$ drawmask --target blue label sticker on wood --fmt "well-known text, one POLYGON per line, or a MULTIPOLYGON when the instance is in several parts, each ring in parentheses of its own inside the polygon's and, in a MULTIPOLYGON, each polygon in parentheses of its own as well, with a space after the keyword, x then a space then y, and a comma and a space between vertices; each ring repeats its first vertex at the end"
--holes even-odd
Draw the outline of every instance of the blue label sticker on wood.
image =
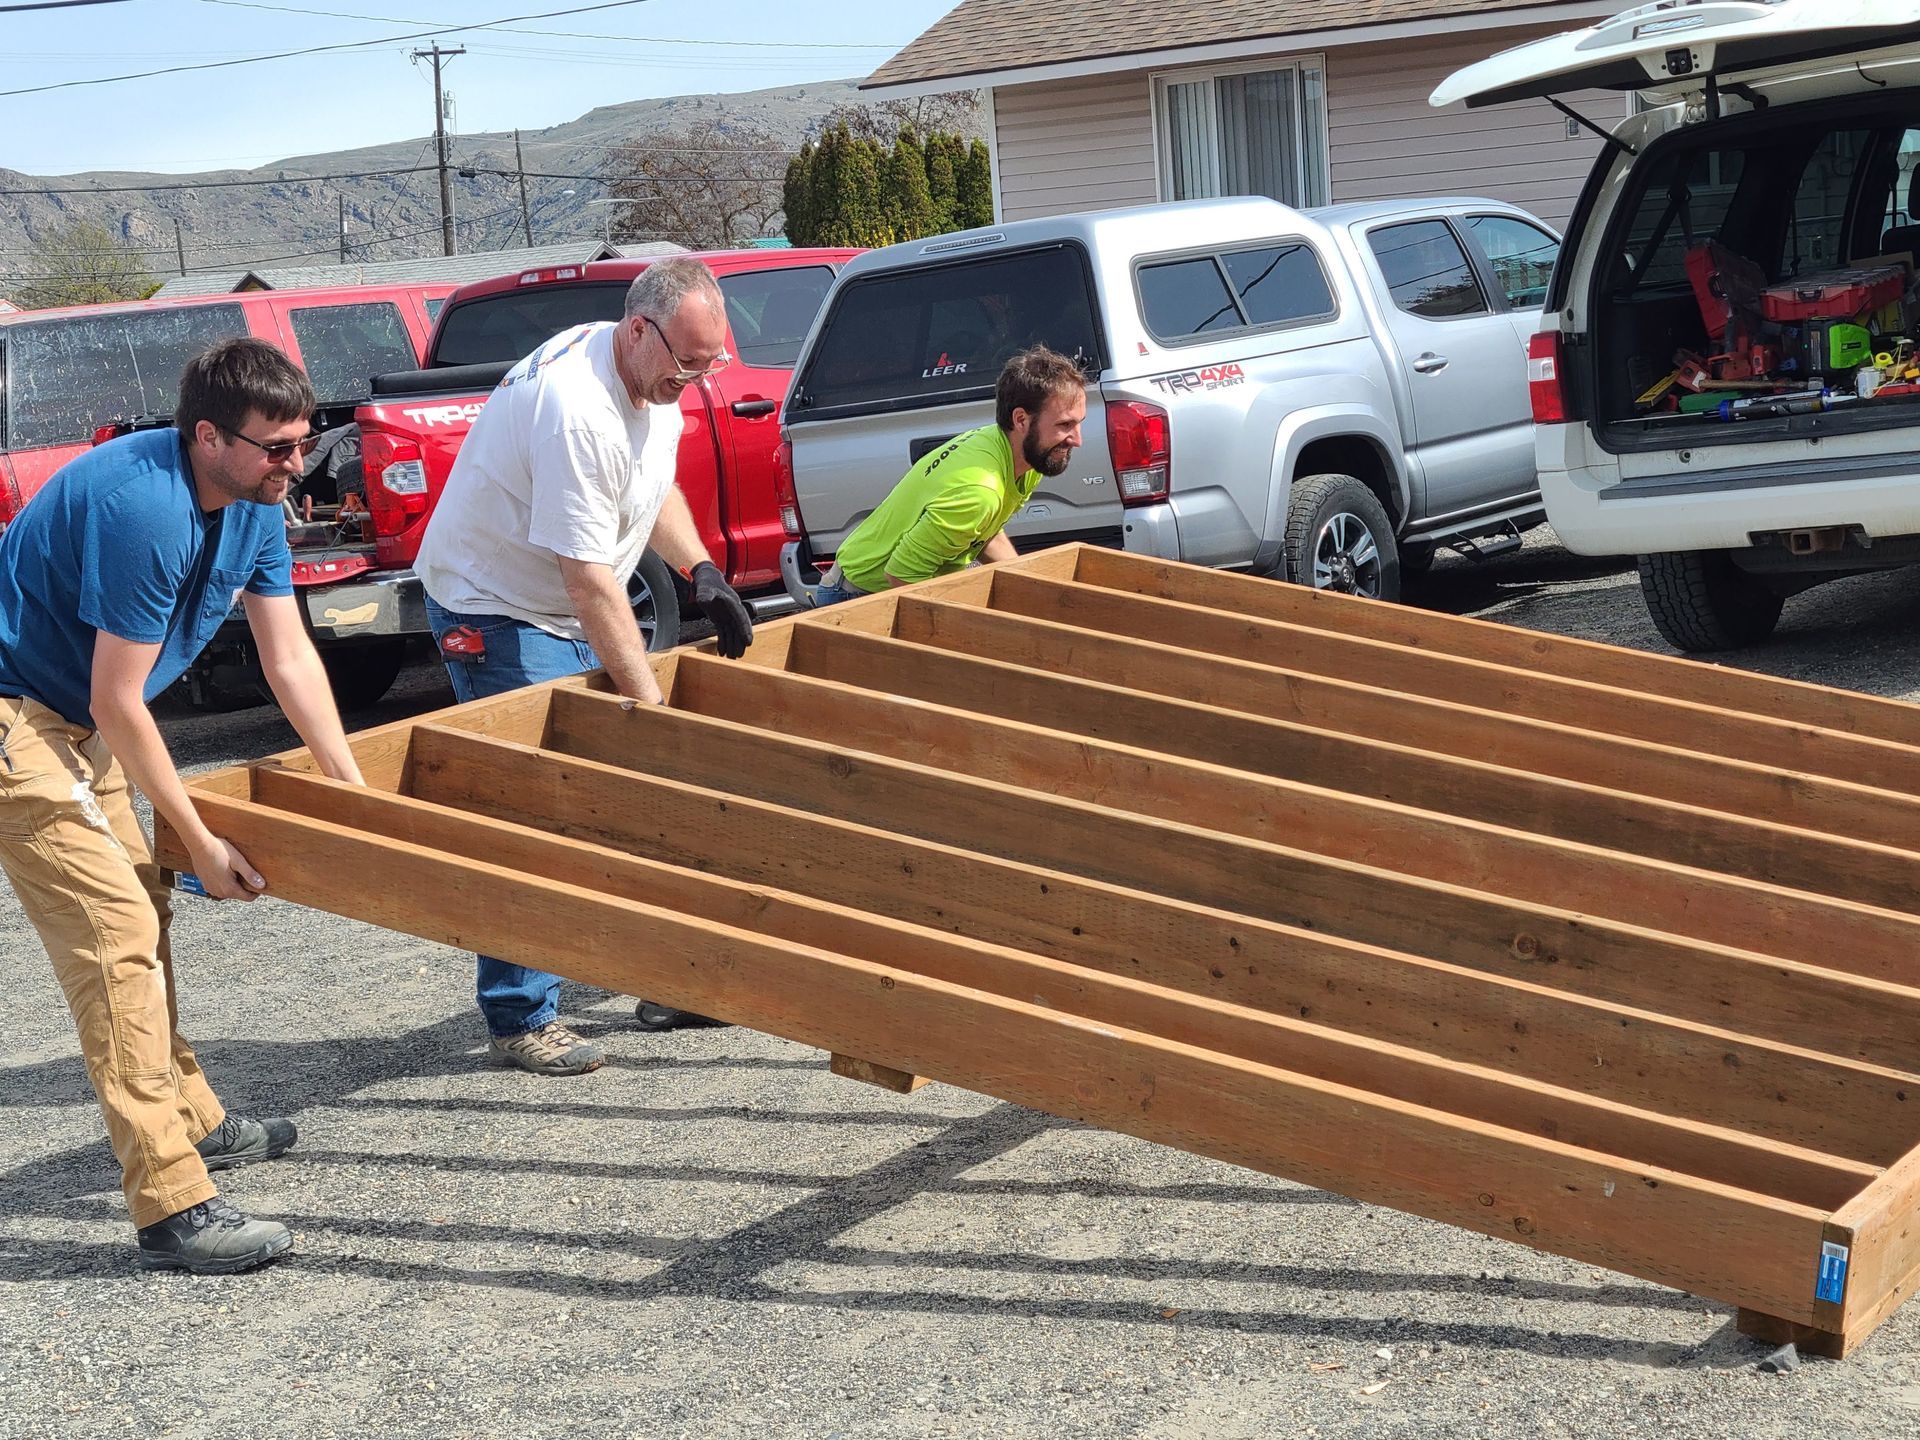
POLYGON ((1844 1295, 1849 1253, 1849 1247, 1832 1242, 1822 1242, 1816 1287, 1816 1300, 1841 1304, 1844 1295))
POLYGON ((175 879, 175 887, 184 892, 203 897, 207 896, 207 892, 203 884, 196 875, 189 872, 176 872, 175 879))

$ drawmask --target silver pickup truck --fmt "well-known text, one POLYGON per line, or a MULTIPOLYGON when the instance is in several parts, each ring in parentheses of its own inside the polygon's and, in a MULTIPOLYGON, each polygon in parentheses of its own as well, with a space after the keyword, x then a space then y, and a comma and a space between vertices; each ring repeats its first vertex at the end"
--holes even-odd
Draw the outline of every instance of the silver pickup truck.
POLYGON ((1509 204, 1470 199, 1376 202, 1300 211, 1260 197, 1173 203, 1012 223, 892 246, 857 257, 841 272, 803 349, 781 414, 795 502, 781 568, 789 591, 804 599, 821 565, 917 459, 956 433, 992 421, 994 380, 1007 356, 1037 342, 1078 358, 1091 378, 1083 447, 1066 473, 1044 481, 1007 529, 1020 549, 1075 539, 1396 600, 1402 572, 1423 569, 1443 544, 1482 555, 1519 544, 1519 532, 1541 521, 1525 355, 1560 241, 1545 224, 1509 204))

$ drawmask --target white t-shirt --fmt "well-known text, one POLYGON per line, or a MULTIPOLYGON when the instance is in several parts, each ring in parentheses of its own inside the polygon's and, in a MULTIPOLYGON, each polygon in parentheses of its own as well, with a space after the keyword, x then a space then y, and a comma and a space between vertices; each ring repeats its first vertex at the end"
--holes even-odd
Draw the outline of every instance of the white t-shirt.
POLYGON ((566 639, 586 638, 562 579, 557 556, 606 564, 623 583, 638 566, 675 475, 682 418, 678 405, 633 405, 613 365, 614 324, 603 322, 562 331, 516 365, 489 397, 458 451, 447 484, 430 519, 414 566, 427 592, 438 605, 454 612, 509 615, 566 639))

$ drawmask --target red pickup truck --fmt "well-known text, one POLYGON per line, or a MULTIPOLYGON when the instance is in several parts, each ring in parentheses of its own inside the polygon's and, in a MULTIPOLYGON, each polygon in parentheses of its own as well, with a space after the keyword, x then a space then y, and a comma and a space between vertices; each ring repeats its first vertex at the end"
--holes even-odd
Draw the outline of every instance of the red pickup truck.
MULTIPOLYGON (((403 637, 428 633, 420 586, 410 567, 461 442, 492 389, 510 366, 555 333, 581 322, 620 318, 628 286, 650 261, 622 259, 529 270, 467 285, 448 295, 429 341, 426 369, 373 377, 371 398, 356 411, 365 497, 373 545, 329 549, 325 557, 350 572, 307 599, 317 638, 403 637)), ((759 614, 792 607, 778 569, 780 549, 798 527, 790 488, 776 464, 778 414, 794 360, 839 267, 859 251, 844 249, 768 249, 701 253, 725 295, 732 365, 685 390, 677 475, 708 549, 731 583, 759 614)), ((650 551, 629 587, 638 618, 653 650, 678 643, 681 582, 650 551)), ((342 698, 368 704, 394 678, 369 649, 364 683, 342 698)))

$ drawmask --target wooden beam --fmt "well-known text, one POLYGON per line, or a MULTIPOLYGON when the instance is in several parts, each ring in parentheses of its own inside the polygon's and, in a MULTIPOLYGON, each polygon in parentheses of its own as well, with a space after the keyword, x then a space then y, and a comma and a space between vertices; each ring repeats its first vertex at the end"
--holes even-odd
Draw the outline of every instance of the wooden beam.
MULTIPOLYGON (((1270 1013, 1287 1014, 1541 1082, 1881 1165, 1920 1138, 1920 1079, 1447 965, 955 849, 741 796, 488 739, 429 727, 417 739, 416 793, 431 803, 525 824, 756 886, 773 885, 851 908, 1270 1013)), ((285 800, 276 776, 262 773, 262 801, 310 810, 312 802, 285 800)))
POLYGON ((995 576, 992 607, 1108 633, 1179 643, 1190 649, 1311 673, 1359 679, 1381 690, 1411 693, 1489 708, 1496 706, 1574 727, 1604 731, 1709 754, 1728 754, 1784 769, 1841 777, 1909 794, 1920 793, 1920 750, 1895 743, 1574 680, 1277 622, 1225 615, 1194 606, 1010 572, 995 576))
POLYGON ((1402 746, 1661 799, 1680 801, 1730 814, 1763 817, 1787 825, 1913 849, 1917 798, 1843 780, 1784 771, 1730 757, 1712 756, 1490 710, 1377 690, 1354 681, 1314 676, 1122 637, 1095 634, 1054 622, 905 595, 894 635, 911 643, 1193 702, 1340 734, 1388 739, 1402 746))
POLYGON ((836 1075, 900 1094, 911 1094, 929 1083, 925 1077, 844 1054, 834 1053, 830 1056, 829 1070, 836 1075))
POLYGON ((1679 935, 1752 949, 1900 985, 1920 985, 1920 917, 1885 909, 1920 892, 1920 854, 1814 834, 1758 828, 1742 849, 1728 832, 1725 874, 1471 820, 1084 738, 789 673, 754 670, 692 655, 682 667, 676 707, 793 737, 807 737, 987 781, 1509 897, 1627 921, 1679 935))
POLYGON ((1346 1193, 1603 1266, 1626 1266, 1648 1278, 1795 1321, 1811 1318, 1806 1279, 1825 1224, 1825 1212, 1581 1149, 1111 1025, 1067 1024, 1042 1007, 832 952, 767 940, 746 930, 694 921, 660 908, 209 794, 209 823, 281 879, 282 896, 467 949, 478 943, 493 953, 622 991, 637 992, 824 1049, 849 1053, 1021 1104, 1346 1193))
MULTIPOLYGON (((1032 1003, 1099 1024, 1151 1029, 1163 1038, 1325 1079, 1783 1199, 1830 1209, 1845 1202, 1881 1172, 1871 1165, 1678 1117, 1660 1115, 1596 1094, 1521 1082, 1503 1073, 1291 1017, 1261 1012, 865 914, 790 892, 754 887, 511 824, 322 779, 281 772, 262 783, 279 809, 442 853, 476 855, 521 873, 609 894, 644 897, 646 903, 696 920, 747 927, 766 938, 822 948, 1032 1003)), ((898 1072, 861 1060, 873 1076, 898 1072)))
POLYGON ((658 706, 624 711, 606 696, 564 690, 555 693, 549 743, 556 750, 715 788, 749 788, 760 798, 964 847, 979 835, 994 835, 1005 857, 1194 902, 1519 978, 1550 976, 1555 985, 1599 998, 1897 1068, 1910 1064, 1920 991, 1804 963, 1704 944, 1640 927, 1150 818, 1028 792, 658 706))
MULTIPOLYGON (((1314 786, 1702 868, 1771 881, 1786 872, 1797 886, 1819 890, 1802 861, 1808 835, 1771 819, 1724 812, 1455 757, 1368 736, 1337 733, 1118 686, 875 636, 807 627, 794 632, 784 668, 795 674, 952 707, 1029 727, 1134 746, 1257 775, 1310 780, 1314 786)), ((1833 857, 1848 887, 1866 881, 1848 857, 1865 836, 1845 834, 1833 857)), ((1893 796, 1905 809, 1904 850, 1920 852, 1920 801, 1893 796)))
POLYGON ((1801 724, 1920 747, 1920 710, 1910 704, 1693 659, 1664 656, 1613 645, 1282 584, 1247 584, 1247 577, 1088 546, 1079 553, 1073 578, 1081 583, 1212 608, 1226 613, 1294 623, 1435 653, 1461 656, 1719 708, 1754 712, 1801 724))

